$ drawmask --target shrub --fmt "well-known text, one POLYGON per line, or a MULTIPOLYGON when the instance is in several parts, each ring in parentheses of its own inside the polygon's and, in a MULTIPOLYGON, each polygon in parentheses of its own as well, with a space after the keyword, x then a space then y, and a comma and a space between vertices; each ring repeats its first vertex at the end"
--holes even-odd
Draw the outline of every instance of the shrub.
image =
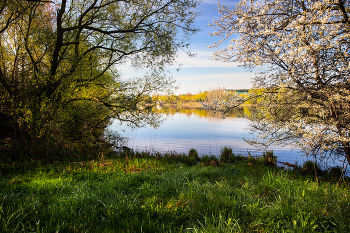
POLYGON ((341 178, 342 174, 342 168, 338 166, 330 168, 329 168, 327 172, 327 175, 325 175, 329 178, 333 179, 337 179, 337 180, 341 178))
POLYGON ((276 165, 276 162, 277 158, 278 157, 274 156, 274 154, 272 150, 271 151, 267 151, 263 152, 263 155, 262 160, 264 164, 269 165, 274 165, 272 166, 276 165))
POLYGON ((203 156, 201 158, 201 165, 207 166, 212 165, 210 166, 215 166, 219 165, 219 160, 216 156, 212 155, 211 156, 207 155, 203 156))
POLYGON ((318 163, 308 160, 304 162, 302 167, 300 171, 301 174, 306 175, 317 175, 315 174, 319 175, 323 172, 322 171, 317 164, 318 163))
POLYGON ((200 159, 198 155, 198 152, 193 148, 192 148, 189 150, 188 157, 194 158, 195 161, 200 161, 200 159))
POLYGON ((220 161, 223 162, 233 162, 234 160, 234 155, 232 151, 232 148, 230 147, 225 147, 221 149, 220 161))
POLYGON ((180 162, 181 162, 189 166, 193 166, 197 164, 197 161, 195 156, 190 156, 182 155, 180 158, 180 162))

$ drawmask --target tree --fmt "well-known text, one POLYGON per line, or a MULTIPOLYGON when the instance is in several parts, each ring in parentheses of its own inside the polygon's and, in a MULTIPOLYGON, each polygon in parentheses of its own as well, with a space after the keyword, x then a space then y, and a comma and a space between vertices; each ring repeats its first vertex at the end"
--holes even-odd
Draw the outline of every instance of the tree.
POLYGON ((252 71, 255 67, 261 67, 262 72, 258 73, 253 82, 254 88, 259 89, 259 99, 254 118, 252 128, 259 132, 262 140, 254 141, 265 145, 273 143, 282 144, 293 144, 301 148, 308 154, 322 157, 345 158, 350 165, 350 84, 349 80, 350 62, 349 52, 350 42, 350 14, 349 1, 343 0, 306 1, 300 0, 278 0, 250 1, 242 0, 233 8, 219 4, 218 11, 221 16, 211 24, 216 30, 213 34, 223 38, 212 46, 217 47, 229 41, 223 49, 218 50, 215 54, 216 59, 228 62, 238 62, 252 71))
POLYGON ((203 107, 208 110, 212 111, 215 113, 219 112, 222 118, 226 118, 234 109, 239 107, 248 100, 248 96, 242 95, 244 94, 239 94, 236 92, 230 91, 223 88, 206 93, 205 98, 202 98, 199 100, 203 107))
POLYGON ((162 72, 166 66, 175 62, 177 51, 188 47, 187 39, 198 30, 193 26, 198 2, 193 0, 66 0, 40 1, 6 0, 0 2, 0 113, 12 117, 13 127, 25 138, 30 138, 38 142, 48 138, 67 138, 80 139, 91 135, 100 136, 100 129, 105 127, 109 119, 116 118, 122 121, 128 121, 131 125, 156 124, 158 119, 152 112, 141 106, 152 92, 159 90, 166 91, 172 89, 173 81, 162 72), (136 78, 132 80, 125 80, 118 74, 118 66, 127 63, 136 68, 147 68, 151 71, 143 78, 136 78))

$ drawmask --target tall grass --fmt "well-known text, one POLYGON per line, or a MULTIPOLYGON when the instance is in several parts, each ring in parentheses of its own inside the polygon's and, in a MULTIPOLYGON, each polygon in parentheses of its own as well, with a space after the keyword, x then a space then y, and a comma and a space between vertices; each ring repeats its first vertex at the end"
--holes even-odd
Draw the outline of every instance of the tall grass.
POLYGON ((76 162, 61 162, 40 166, 20 172, 13 171, 0 177, 0 232, 275 232, 350 232, 350 223, 347 219, 350 215, 350 196, 348 181, 344 180, 339 186, 331 182, 314 182, 311 177, 297 175, 292 171, 285 171, 278 168, 267 167, 257 162, 254 166, 250 163, 222 164, 216 159, 216 166, 210 165, 211 157, 207 156, 208 163, 199 162, 193 163, 181 158, 186 155, 167 154, 161 157, 158 155, 152 156, 146 153, 142 156, 136 154, 111 158, 101 157, 91 160, 76 162))

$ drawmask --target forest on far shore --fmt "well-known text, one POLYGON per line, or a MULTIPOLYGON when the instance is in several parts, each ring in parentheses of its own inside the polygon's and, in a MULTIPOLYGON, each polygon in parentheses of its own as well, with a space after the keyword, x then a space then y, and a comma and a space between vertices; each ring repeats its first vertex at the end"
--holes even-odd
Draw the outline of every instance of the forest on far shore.
MULTIPOLYGON (((243 97, 247 95, 250 90, 251 89, 217 89, 219 90, 205 91, 201 91, 200 90, 198 94, 193 94, 189 92, 185 94, 153 94, 149 102, 157 102, 161 101, 161 103, 166 104, 174 104, 196 102, 206 101, 208 99, 215 98, 215 96, 219 96, 224 91, 229 94, 236 94, 236 93, 242 96, 243 97)), ((202 105, 197 105, 195 106, 199 107, 202 105)))

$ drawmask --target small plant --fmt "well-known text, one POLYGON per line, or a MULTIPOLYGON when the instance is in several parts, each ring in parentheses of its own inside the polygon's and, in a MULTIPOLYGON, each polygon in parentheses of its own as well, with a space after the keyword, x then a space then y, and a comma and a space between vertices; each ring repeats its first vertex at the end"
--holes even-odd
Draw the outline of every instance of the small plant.
POLYGON ((273 152, 271 149, 271 151, 267 151, 263 152, 263 155, 262 159, 263 163, 265 163, 267 165, 271 165, 275 166, 276 164, 277 157, 273 155, 275 154, 273 152))
POLYGON ((137 157, 143 157, 144 155, 139 152, 134 152, 133 150, 129 149, 127 149, 123 150, 125 149, 122 150, 118 152, 119 157, 123 158, 130 157, 128 158, 137 157))
POLYGON ((195 157, 193 156, 186 156, 185 154, 180 157, 180 162, 181 162, 189 166, 193 166, 197 164, 197 161, 195 157))
POLYGON ((342 176, 343 171, 341 167, 337 166, 336 167, 332 167, 328 169, 327 174, 326 176, 332 179, 336 179, 339 180, 342 176))
POLYGON ((232 151, 232 148, 230 147, 225 147, 221 149, 220 161, 223 162, 233 162, 234 160, 234 155, 232 151))
POLYGON ((250 155, 252 154, 249 152, 248 153, 248 157, 247 158, 248 164, 253 165, 251 164, 255 164, 256 160, 257 159, 250 155))
POLYGON ((219 164, 219 160, 216 156, 212 155, 210 156, 208 155, 204 155, 206 156, 202 156, 201 159, 201 165, 207 166, 211 165, 209 166, 218 166, 219 164))
POLYGON ((319 176, 322 172, 322 171, 316 163, 312 161, 308 160, 304 162, 302 167, 300 171, 301 174, 306 175, 315 175, 319 176))
POLYGON ((188 157, 194 158, 195 161, 200 161, 200 158, 199 158, 197 150, 196 150, 193 148, 192 148, 189 150, 188 157))

